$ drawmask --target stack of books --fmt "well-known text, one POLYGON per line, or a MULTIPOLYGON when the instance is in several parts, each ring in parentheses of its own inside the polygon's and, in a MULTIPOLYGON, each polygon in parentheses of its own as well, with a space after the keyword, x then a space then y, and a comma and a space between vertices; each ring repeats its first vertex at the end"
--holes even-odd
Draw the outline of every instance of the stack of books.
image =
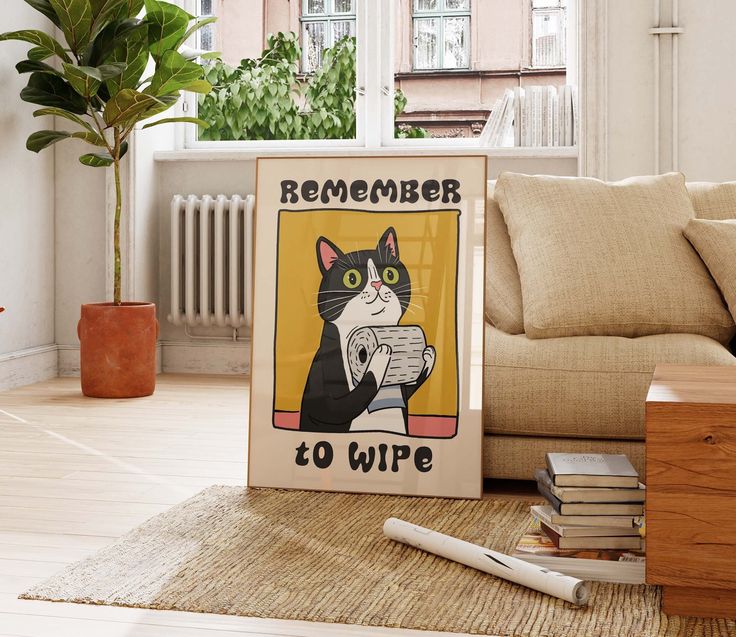
POLYGON ((547 468, 535 471, 538 491, 546 498, 547 504, 530 507, 534 525, 517 548, 516 558, 519 552, 525 553, 533 559, 527 560, 567 574, 606 581, 623 581, 634 583, 644 580, 644 540, 642 535, 645 489, 629 460, 623 455, 549 453, 546 458, 547 468), (572 559, 572 564, 563 565, 558 558, 572 559), (617 570, 615 565, 625 565, 617 570))
POLYGON ((488 120, 480 136, 480 145, 488 147, 502 147, 525 146, 530 147, 573 146, 577 145, 578 113, 576 86, 566 85, 564 86, 534 86, 506 89, 503 96, 494 103, 488 120))

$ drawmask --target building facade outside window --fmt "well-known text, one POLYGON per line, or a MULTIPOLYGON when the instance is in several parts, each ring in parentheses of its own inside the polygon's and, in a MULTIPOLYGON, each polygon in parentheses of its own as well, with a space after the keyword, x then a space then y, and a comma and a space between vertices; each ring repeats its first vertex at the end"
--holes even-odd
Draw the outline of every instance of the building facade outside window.
POLYGON ((566 63, 566 0, 532 0, 532 67, 538 68, 563 67, 566 63))
MULTIPOLYGON (((383 85, 356 78, 355 103, 364 97, 370 106, 359 116, 364 131, 379 131, 386 140, 395 128, 398 136, 421 127, 431 138, 471 138, 480 136, 494 106, 508 89, 566 84, 567 16, 575 14, 575 0, 392 0, 383 4, 383 13, 376 12, 380 0, 184 0, 186 8, 204 18, 212 12, 219 20, 204 32, 196 47, 221 52, 222 63, 235 70, 241 66, 241 60, 260 60, 271 34, 288 34, 298 42, 301 58, 297 58, 298 76, 289 86, 276 87, 279 99, 285 94, 292 95, 302 113, 309 111, 305 98, 308 83, 321 79, 314 72, 324 65, 324 52, 345 36, 357 37, 358 47, 371 56, 380 51, 382 65, 388 56, 390 60, 381 71, 383 85), (377 124, 370 119, 392 88, 401 92, 391 124, 387 108, 377 124), (383 20, 380 29, 362 22, 368 13, 373 21, 383 20)), ((224 99, 246 104, 240 109, 247 112, 249 90, 258 91, 249 71, 243 76, 224 75, 217 79, 224 99), (243 89, 241 80, 251 87, 243 89)), ((363 59, 356 72, 375 74, 376 59, 363 59)), ((253 115, 231 108, 230 118, 253 115)))
POLYGON ((414 70, 468 69, 470 60, 470 0, 413 0, 412 20, 413 24, 414 54, 414 70))
POLYGON ((355 36, 356 24, 355 0, 302 0, 301 29, 302 51, 302 70, 306 73, 310 73, 321 67, 323 51, 331 47, 342 38, 348 36, 355 36))

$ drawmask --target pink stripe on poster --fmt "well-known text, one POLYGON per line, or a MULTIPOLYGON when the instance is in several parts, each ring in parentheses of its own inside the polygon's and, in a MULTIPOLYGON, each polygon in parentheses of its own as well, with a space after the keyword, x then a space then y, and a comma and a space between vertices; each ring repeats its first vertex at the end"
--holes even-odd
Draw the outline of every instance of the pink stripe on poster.
POLYGON ((284 412, 276 411, 274 414, 274 426, 277 428, 294 430, 298 430, 300 427, 300 412, 284 412))
MULTIPOLYGON (((422 416, 410 415, 408 425, 408 435, 416 437, 439 438, 451 438, 456 434, 457 424, 457 418, 449 416, 422 416)), ((274 414, 274 426, 277 428, 291 430, 299 430, 300 426, 300 416, 299 412, 284 412, 276 411, 274 414)))
POLYGON ((450 416, 422 416, 410 415, 408 421, 408 432, 410 436, 441 438, 448 438, 452 437, 456 434, 457 424, 457 418, 450 416))

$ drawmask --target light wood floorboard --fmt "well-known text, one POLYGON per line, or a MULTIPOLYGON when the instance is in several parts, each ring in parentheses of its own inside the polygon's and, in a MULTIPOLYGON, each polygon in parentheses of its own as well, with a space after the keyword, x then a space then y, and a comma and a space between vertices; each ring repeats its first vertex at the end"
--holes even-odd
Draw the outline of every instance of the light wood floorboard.
POLYGON ((18 594, 63 568, 105 546, 149 518, 213 484, 245 484, 248 386, 244 378, 183 375, 162 375, 154 397, 131 400, 98 400, 81 397, 78 379, 56 379, 0 394, 0 637, 218 637, 253 636, 330 637, 341 635, 352 637, 429 637, 450 634, 110 607, 18 600, 18 594))

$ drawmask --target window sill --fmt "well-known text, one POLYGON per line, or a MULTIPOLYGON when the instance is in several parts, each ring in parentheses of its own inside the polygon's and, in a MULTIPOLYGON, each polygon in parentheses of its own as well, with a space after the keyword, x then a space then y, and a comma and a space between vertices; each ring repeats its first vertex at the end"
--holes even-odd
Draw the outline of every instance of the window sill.
POLYGON ((578 157, 578 147, 529 147, 481 148, 477 146, 447 146, 449 147, 412 145, 406 146, 385 147, 374 149, 350 147, 277 149, 273 148, 222 148, 186 149, 171 151, 158 151, 154 153, 154 160, 158 162, 170 162, 193 161, 203 162, 216 161, 251 161, 259 157, 382 156, 401 156, 424 155, 432 156, 455 155, 485 155, 491 159, 574 159, 578 157))

